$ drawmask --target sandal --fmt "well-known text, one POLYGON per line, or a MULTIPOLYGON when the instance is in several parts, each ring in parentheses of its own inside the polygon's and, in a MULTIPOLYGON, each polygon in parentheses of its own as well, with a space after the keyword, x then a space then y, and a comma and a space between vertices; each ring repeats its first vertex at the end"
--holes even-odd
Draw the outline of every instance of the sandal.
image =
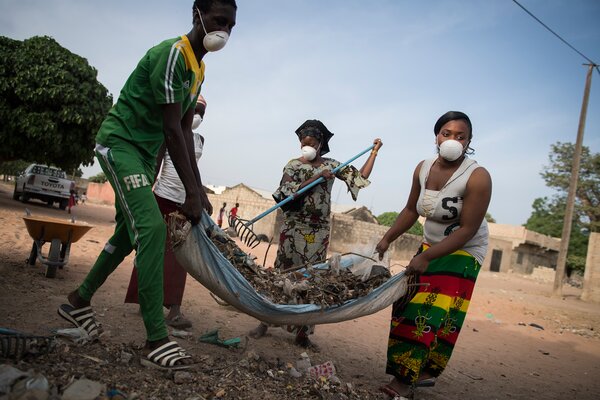
POLYGON ((388 395, 389 400, 410 400, 414 399, 414 393, 411 388, 411 390, 407 397, 401 395, 388 384, 387 384, 383 386, 378 389, 385 394, 387 397, 388 395))
POLYGON ((177 362, 183 359, 188 359, 192 358, 189 354, 174 341, 171 341, 150 352, 147 356, 140 359, 141 364, 146 367, 175 371, 180 370, 189 369, 196 366, 196 364, 181 364, 177 365, 177 362))
POLYGON ((70 304, 62 304, 57 310, 59 315, 68 321, 72 323, 75 327, 84 329, 91 339, 98 339, 102 332, 102 328, 100 324, 95 321, 95 314, 90 306, 76 309, 70 304))
POLYGON ((174 316, 174 318, 170 319, 165 319, 166 324, 171 327, 178 329, 187 329, 192 327, 192 323, 186 318, 181 314, 174 316))
POLYGON ((432 378, 428 378, 417 381, 414 385, 416 387, 434 387, 436 382, 436 377, 430 377, 432 378))
POLYGON ((18 360, 27 355, 40 355, 48 353, 53 349, 55 344, 54 337, 50 336, 40 336, 32 335, 10 329, 0 328, 0 356, 4 358, 13 358, 18 360))

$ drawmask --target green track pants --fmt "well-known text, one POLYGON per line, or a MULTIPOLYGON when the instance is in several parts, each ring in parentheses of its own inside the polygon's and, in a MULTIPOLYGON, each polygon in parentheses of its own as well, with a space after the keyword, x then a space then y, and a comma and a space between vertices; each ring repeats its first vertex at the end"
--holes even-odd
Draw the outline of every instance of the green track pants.
POLYGON ((139 303, 147 335, 147 340, 154 341, 162 339, 168 336, 163 313, 163 270, 164 248, 166 236, 166 227, 152 191, 152 185, 154 174, 154 163, 144 159, 134 147, 126 143, 108 148, 98 145, 96 149, 96 155, 103 170, 115 192, 116 226, 114 234, 108 241, 97 260, 78 290, 80 297, 89 301, 100 286, 132 250, 136 250, 134 265, 137 270, 139 303))

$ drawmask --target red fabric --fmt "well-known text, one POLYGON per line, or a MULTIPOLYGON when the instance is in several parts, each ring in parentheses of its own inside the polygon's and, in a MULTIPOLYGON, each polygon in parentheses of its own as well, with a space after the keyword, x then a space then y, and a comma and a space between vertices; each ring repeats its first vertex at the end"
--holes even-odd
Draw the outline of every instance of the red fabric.
POLYGON ((419 282, 422 283, 429 283, 429 286, 421 286, 418 292, 431 292, 434 287, 437 293, 452 297, 456 297, 458 294, 462 298, 470 301, 474 288, 475 282, 470 280, 459 277, 448 275, 421 275, 419 282))
POLYGON ((237 209, 238 211, 237 207, 235 207, 230 210, 230 214, 232 218, 237 217, 237 209))
MULTIPOLYGON (((181 305, 186 282, 187 272, 176 261, 168 235, 165 244, 164 267, 164 298, 163 303, 165 306, 172 305, 181 305)), ((133 268, 131 277, 125 300, 125 303, 135 303, 139 304, 138 295, 138 285, 136 268, 133 268)), ((155 195, 155 197, 162 215, 165 217, 170 213, 180 209, 179 205, 171 201, 155 195)))

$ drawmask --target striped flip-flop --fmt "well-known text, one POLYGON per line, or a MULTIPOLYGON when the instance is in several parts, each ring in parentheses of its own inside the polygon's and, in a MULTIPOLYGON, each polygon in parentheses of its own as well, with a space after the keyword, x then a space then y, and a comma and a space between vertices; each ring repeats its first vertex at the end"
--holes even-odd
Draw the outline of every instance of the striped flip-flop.
POLYGON ((98 339, 102 331, 101 325, 95 321, 95 314, 90 306, 76 309, 71 304, 62 304, 57 311, 60 316, 70 322, 76 327, 84 329, 87 333, 89 337, 95 340, 98 339))
POLYGON ((171 341, 157 348, 144 357, 141 357, 140 362, 143 366, 153 368, 164 370, 172 370, 172 371, 188 369, 195 367, 198 364, 178 364, 179 361, 185 359, 191 359, 190 355, 174 341, 171 341))

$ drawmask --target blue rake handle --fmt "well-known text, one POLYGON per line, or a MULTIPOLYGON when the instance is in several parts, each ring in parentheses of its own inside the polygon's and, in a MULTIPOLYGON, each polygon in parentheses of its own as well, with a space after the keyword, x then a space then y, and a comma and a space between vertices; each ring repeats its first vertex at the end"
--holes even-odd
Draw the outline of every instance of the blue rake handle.
MULTIPOLYGON (((293 200, 298 196, 304 193, 312 188, 317 185, 325 181, 325 178, 321 177, 316 180, 288 197, 252 219, 243 224, 247 226, 251 225, 261 219, 275 210, 293 200)), ((373 144, 353 157, 347 161, 341 164, 330 172, 334 174, 349 164, 353 161, 374 148, 375 144, 373 144)))

